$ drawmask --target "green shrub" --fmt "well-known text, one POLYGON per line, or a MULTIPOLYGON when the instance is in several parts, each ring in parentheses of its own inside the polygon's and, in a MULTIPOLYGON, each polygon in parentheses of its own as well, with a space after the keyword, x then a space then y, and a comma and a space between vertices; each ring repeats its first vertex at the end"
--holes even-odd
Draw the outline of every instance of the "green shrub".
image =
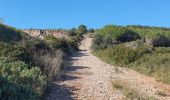
POLYGON ((32 89, 21 85, 16 84, 5 79, 1 77, 0 78, 0 100, 39 100, 39 98, 34 90, 33 92, 32 89))
MULTIPOLYGON (((46 77, 42 75, 41 71, 38 67, 34 67, 30 69, 28 68, 28 64, 27 66, 24 62, 18 61, 12 61, 6 60, 9 58, 1 58, 0 61, 0 76, 2 77, 11 83, 18 85, 22 87, 26 87, 25 92, 27 92, 27 87, 32 94, 31 90, 37 94, 37 97, 41 95, 42 94, 44 90, 44 86, 46 85, 46 77)), ((16 94, 18 95, 21 93, 16 94)), ((29 94, 27 95, 32 95, 30 94, 29 94)), ((3 90, 2 88, 1 90, 3 90)), ((17 89, 16 91, 18 91, 17 89)), ((22 92, 21 90, 20 92, 22 92)))
POLYGON ((138 58, 138 55, 136 51, 125 47, 123 45, 119 45, 112 48, 109 48, 96 52, 96 56, 97 55, 104 60, 109 63, 115 64, 123 66, 124 65, 126 65, 134 61, 138 58))
POLYGON ((0 56, 3 57, 7 57, 11 59, 12 60, 18 60, 25 61, 27 63, 31 61, 30 55, 29 54, 26 50, 26 49, 18 45, 13 44, 12 46, 12 44, 8 44, 3 42, 0 42, 0 56))
POLYGON ((67 53, 72 50, 77 50, 78 48, 78 41, 80 40, 76 40, 76 38, 67 39, 63 38, 57 38, 51 35, 46 35, 44 38, 44 39, 47 43, 48 46, 54 50, 61 49, 65 52, 67 53))
POLYGON ((168 28, 161 27, 157 27, 143 26, 132 25, 128 25, 127 28, 136 32, 141 36, 143 37, 152 39, 157 38, 161 35, 165 36, 166 37, 170 37, 170 29, 168 28))
POLYGON ((170 30, 169 28, 157 27, 141 26, 137 26, 133 25, 135 26, 127 26, 128 29, 133 31, 139 34, 141 38, 142 37, 145 41, 145 42, 149 44, 150 45, 152 45, 156 47, 169 47, 170 45, 170 30), (147 42, 148 41, 150 42, 147 42))
POLYGON ((125 27, 112 25, 108 25, 106 26, 96 32, 102 34, 103 36, 107 36, 108 35, 114 40, 116 40, 122 42, 126 42, 133 41, 141 38, 140 37, 137 33, 133 32, 135 31, 130 30, 125 27))
POLYGON ((46 35, 44 38, 44 39, 48 44, 51 48, 55 48, 56 49, 61 47, 63 45, 61 44, 65 44, 62 42, 66 42, 60 38, 57 38, 51 35, 46 35))
POLYGON ((96 32, 102 34, 103 36, 107 35, 111 35, 112 38, 115 39, 119 38, 122 34, 126 33, 128 30, 124 27, 113 25, 106 25, 106 26, 96 32))
POLYGON ((92 48, 93 50, 102 49, 101 45, 103 41, 103 39, 102 35, 98 34, 97 33, 94 37, 92 45, 92 48))
POLYGON ((94 37, 92 44, 92 48, 93 50, 104 49, 111 47, 112 47, 116 44, 118 44, 118 42, 114 40, 109 36, 111 35, 102 36, 104 35, 99 34, 95 34, 94 37))

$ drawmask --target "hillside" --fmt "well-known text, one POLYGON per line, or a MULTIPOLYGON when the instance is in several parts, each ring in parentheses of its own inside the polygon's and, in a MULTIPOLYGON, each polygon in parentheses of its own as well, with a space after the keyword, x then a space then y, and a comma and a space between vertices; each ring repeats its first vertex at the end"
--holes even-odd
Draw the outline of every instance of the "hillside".
POLYGON ((69 39, 53 37, 55 36, 48 34, 44 35, 44 39, 43 40, 35 37, 33 37, 26 33, 13 27, 11 27, 6 25, 0 24, 0 99, 3 100, 35 100, 40 99, 44 93, 47 83, 58 77, 64 67, 64 56, 65 56, 70 52, 77 50, 78 42, 81 38, 82 37, 78 36, 70 37, 69 39))
POLYGON ((96 31, 94 38, 93 44, 92 48, 93 47, 94 54, 100 58, 104 61, 111 64, 116 65, 123 67, 126 67, 134 69, 140 72, 149 76, 155 77, 158 81, 164 82, 169 84, 170 82, 169 78, 170 66, 170 29, 168 28, 155 27, 143 26, 137 26, 133 25, 129 26, 120 26, 108 25, 96 31))

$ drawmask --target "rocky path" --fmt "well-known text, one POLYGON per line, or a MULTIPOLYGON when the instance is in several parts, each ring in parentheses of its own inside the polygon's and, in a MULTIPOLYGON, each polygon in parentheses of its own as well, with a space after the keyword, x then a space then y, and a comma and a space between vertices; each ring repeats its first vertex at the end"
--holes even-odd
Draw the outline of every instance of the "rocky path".
POLYGON ((162 100, 170 100, 169 95, 168 97, 170 90, 170 86, 155 81, 155 79, 141 74, 132 70, 124 68, 116 68, 110 65, 103 62, 99 59, 91 54, 90 48, 92 40, 93 39, 86 37, 82 42, 80 47, 80 51, 77 52, 68 59, 68 64, 69 66, 65 69, 65 73, 63 76, 61 81, 58 81, 51 83, 51 88, 49 92, 49 94, 46 98, 46 100, 124 100, 124 95, 119 91, 114 91, 112 87, 112 81, 118 80, 122 80, 122 81, 136 89, 140 92, 150 96, 154 96, 159 99, 162 100), (158 91, 162 90, 162 89, 166 91, 167 95, 166 97, 155 95, 155 92, 158 91))

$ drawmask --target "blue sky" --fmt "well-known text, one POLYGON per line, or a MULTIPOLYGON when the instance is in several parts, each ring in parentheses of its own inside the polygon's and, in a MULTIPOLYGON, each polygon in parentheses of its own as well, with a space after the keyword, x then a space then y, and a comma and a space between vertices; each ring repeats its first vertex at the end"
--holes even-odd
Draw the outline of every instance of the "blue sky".
POLYGON ((81 24, 85 24, 89 27, 95 28, 99 28, 105 25, 109 24, 124 25, 135 24, 140 25, 159 26, 170 27, 170 0, 0 0, 0 17, 4 18, 6 24, 19 28, 69 28, 76 27, 81 24))

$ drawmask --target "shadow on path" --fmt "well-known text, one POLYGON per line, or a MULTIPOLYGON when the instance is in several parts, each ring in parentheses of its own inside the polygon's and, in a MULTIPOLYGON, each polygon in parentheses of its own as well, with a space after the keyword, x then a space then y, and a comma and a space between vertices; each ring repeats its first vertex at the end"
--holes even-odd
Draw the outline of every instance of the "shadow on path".
POLYGON ((48 94, 44 96, 47 97, 42 100, 74 100, 77 98, 73 97, 75 98, 72 97, 73 93, 73 91, 79 90, 74 87, 69 87, 65 85, 61 85, 56 83, 51 83, 49 87, 46 91, 47 93, 45 94, 48 94))
POLYGON ((75 94, 72 93, 75 91, 80 90, 75 87, 66 86, 66 84, 62 84, 62 82, 75 80, 76 79, 81 78, 79 77, 78 77, 71 73, 71 72, 75 72, 80 69, 83 69, 88 68, 90 67, 82 66, 74 66, 73 63, 74 61, 79 60, 80 60, 80 58, 84 56, 89 56, 84 52, 87 50, 80 50, 76 52, 72 55, 65 60, 67 60, 66 63, 67 61, 67 66, 64 70, 65 74, 60 78, 62 79, 49 83, 49 85, 46 90, 46 93, 43 99, 44 100, 74 100, 76 99, 75 96, 74 97, 72 96, 75 95, 75 94))

